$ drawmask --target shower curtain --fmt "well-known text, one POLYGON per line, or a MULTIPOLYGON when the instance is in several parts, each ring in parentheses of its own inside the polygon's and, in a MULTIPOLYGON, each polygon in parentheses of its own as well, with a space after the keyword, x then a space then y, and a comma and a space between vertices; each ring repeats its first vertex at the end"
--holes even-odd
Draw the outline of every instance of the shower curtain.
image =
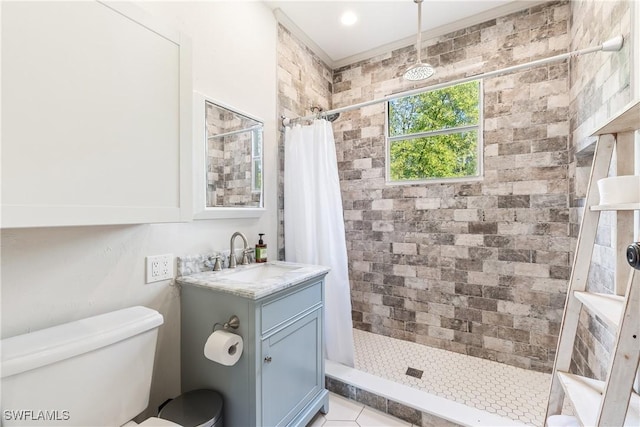
POLYGON ((334 138, 331 124, 325 120, 315 120, 312 125, 287 128, 285 135, 284 199, 285 256, 287 261, 322 265, 332 268, 325 280, 326 303, 325 308, 325 358, 350 366, 354 366, 354 350, 352 330, 351 307, 342 201, 338 173, 334 138))

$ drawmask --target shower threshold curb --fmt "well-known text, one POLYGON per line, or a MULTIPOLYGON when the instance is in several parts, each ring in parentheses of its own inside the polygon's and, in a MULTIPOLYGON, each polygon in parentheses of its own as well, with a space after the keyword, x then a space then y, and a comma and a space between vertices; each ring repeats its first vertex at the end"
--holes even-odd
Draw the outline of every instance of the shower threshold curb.
MULTIPOLYGON (((520 421, 509 419, 456 402, 379 377, 329 360, 325 360, 325 373, 326 377, 375 395, 411 408, 421 412, 447 421, 459 425, 473 427, 484 426, 503 427, 529 426, 520 421)), ((414 423, 416 420, 407 420, 414 423)), ((345 397, 353 399, 350 395, 345 397)))

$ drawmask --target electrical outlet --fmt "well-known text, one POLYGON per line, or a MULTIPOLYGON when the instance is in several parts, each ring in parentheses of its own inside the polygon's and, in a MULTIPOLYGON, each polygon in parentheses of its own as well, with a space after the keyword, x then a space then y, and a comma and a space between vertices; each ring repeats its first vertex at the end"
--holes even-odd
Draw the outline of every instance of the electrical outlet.
POLYGON ((150 283, 173 278, 174 271, 173 266, 173 254, 164 254, 166 255, 146 256, 146 283, 150 283))

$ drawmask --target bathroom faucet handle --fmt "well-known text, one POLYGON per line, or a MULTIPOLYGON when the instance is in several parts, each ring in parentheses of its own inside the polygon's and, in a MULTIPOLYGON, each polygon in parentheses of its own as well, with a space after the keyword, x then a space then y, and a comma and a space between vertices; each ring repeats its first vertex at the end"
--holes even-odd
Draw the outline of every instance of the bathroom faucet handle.
POLYGON ((250 263, 249 260, 248 255, 253 252, 253 249, 248 248, 243 250, 243 254, 242 258, 241 265, 247 265, 250 263))
POLYGON ((221 261, 221 256, 219 255, 217 255, 213 257, 209 257, 209 261, 212 261, 212 259, 214 263, 213 267, 213 271, 220 271, 222 270, 221 261))

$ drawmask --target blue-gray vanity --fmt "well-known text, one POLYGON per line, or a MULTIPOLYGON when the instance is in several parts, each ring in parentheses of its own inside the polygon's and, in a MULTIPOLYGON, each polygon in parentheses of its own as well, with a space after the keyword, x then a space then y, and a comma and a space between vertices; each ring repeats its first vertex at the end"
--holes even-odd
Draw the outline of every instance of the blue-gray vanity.
POLYGON ((279 262, 270 262, 265 264, 256 264, 215 272, 203 272, 181 277, 177 280, 181 287, 181 377, 183 391, 205 388, 217 390, 223 395, 225 426, 305 426, 318 411, 328 412, 328 393, 324 386, 323 323, 324 309, 324 278, 330 269, 325 267, 279 262), (243 337, 244 343, 243 354, 234 366, 223 366, 204 357, 204 346, 216 323, 223 323, 235 315, 239 318, 239 328, 230 331, 243 337))

